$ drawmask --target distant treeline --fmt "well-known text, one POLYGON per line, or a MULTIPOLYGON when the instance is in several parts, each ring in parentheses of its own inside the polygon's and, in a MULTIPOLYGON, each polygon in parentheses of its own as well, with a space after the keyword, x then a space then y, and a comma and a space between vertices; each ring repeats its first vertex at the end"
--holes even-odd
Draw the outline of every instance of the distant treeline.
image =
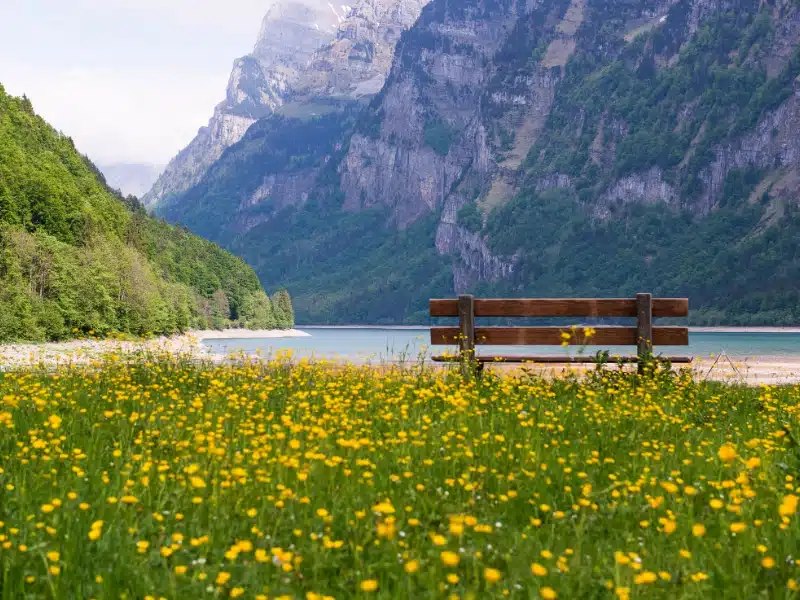
POLYGON ((124 198, 109 188, 94 164, 77 152, 70 138, 62 136, 35 114, 29 99, 9 97, 0 85, 0 342, 22 340, 58 340, 92 332, 100 336, 113 331, 137 334, 169 334, 193 328, 247 327, 252 328, 290 328, 294 321, 291 299, 284 289, 269 299, 251 268, 239 258, 188 231, 147 216, 135 197, 124 198))

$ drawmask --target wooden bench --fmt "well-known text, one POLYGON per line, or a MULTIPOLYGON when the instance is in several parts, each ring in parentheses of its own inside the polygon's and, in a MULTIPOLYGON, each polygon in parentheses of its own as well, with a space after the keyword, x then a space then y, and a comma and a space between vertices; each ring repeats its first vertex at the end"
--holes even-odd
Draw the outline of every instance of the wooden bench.
MULTIPOLYGON (((533 298, 507 299, 503 298, 477 299, 470 295, 462 295, 455 299, 430 299, 430 317, 459 317, 459 327, 431 327, 431 345, 458 345, 459 355, 432 357, 435 362, 461 362, 464 368, 475 367, 480 371, 485 363, 504 362, 523 363, 591 363, 598 359, 594 356, 475 355, 475 345, 564 345, 637 346, 637 355, 611 357, 610 362, 638 363, 641 372, 646 361, 652 357, 654 346, 685 346, 689 344, 687 327, 653 326, 653 317, 688 317, 688 298, 653 298, 650 293, 639 293, 635 298, 571 299, 555 299, 533 298), (636 326, 596 326, 560 327, 510 326, 480 327, 475 324, 476 317, 636 317, 636 326)), ((661 357, 673 363, 690 363, 693 358, 684 356, 661 357)))

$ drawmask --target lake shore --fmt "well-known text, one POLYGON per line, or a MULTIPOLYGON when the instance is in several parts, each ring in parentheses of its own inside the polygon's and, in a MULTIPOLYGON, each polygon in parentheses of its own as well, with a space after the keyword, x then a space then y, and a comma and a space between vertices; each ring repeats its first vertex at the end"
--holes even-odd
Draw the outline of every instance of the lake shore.
POLYGON ((212 339, 250 339, 308 337, 308 333, 294 329, 284 330, 259 330, 228 329, 224 330, 192 330, 180 335, 164 336, 141 340, 79 339, 61 342, 0 344, 0 370, 22 367, 28 365, 43 365, 48 367, 66 364, 84 364, 110 354, 124 355, 141 354, 158 354, 165 353, 199 359, 220 360, 224 358, 214 354, 201 342, 212 339))
POLYGON ((202 330, 190 331, 185 335, 194 337, 199 341, 210 339, 274 339, 278 338, 311 337, 309 333, 295 329, 281 330, 259 330, 237 329, 226 329, 224 330, 202 330))
MULTIPOLYGON (((300 338, 310 337, 308 332, 295 329, 289 330, 255 330, 229 329, 220 331, 213 330, 191 331, 181 335, 133 341, 87 339, 53 343, 0 345, 0 371, 35 365, 49 367, 68 364, 86 364, 111 354, 119 355, 164 354, 214 362, 219 362, 228 359, 229 355, 214 352, 203 340, 226 340, 300 338)), ((723 356, 697 356, 690 368, 697 378, 755 385, 800 384, 800 356, 764 355, 745 358, 723 356)), ((527 364, 524 369, 547 376, 553 376, 569 372, 583 372, 595 367, 563 364, 527 364)), ((490 369, 504 373, 511 373, 522 368, 518 365, 490 365, 490 369)), ((765 328, 726 328, 735 332, 765 328)), ((720 328, 705 328, 704 331, 720 331, 720 328)), ((773 327, 769 332, 787 330, 773 327)), ((389 367, 396 363, 388 362, 383 365, 389 367)), ((433 368, 443 368, 440 364, 433 368)))

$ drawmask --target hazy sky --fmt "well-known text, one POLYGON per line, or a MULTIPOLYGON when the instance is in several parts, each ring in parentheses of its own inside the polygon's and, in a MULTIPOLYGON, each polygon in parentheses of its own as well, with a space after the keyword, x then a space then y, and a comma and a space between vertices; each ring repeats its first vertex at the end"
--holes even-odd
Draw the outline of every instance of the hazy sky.
POLYGON ((136 162, 164 164, 192 139, 199 127, 206 124, 215 105, 223 99, 233 60, 251 51, 262 19, 272 0, 0 0, 0 82, 11 95, 27 94, 37 112, 57 128, 72 137, 79 149, 97 163, 136 162))

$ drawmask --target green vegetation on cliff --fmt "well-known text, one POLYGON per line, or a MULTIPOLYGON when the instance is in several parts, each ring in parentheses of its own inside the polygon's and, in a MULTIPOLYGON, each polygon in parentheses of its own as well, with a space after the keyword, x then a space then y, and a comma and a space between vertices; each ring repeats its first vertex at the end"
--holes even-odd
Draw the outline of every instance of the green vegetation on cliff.
POLYGON ((447 263, 443 264, 434 247, 436 220, 431 217, 417 222, 402 232, 387 225, 388 214, 381 206, 358 212, 344 211, 336 200, 285 209, 237 240, 233 248, 244 256, 263 280, 278 281, 292 290, 295 308, 304 322, 337 324, 366 323, 370 324, 421 323, 427 319, 427 298, 449 293, 453 284, 447 263))
MULTIPOLYGON (((123 199, 110 190, 94 165, 76 151, 71 139, 58 133, 34 113, 30 100, 8 96, 0 85, 0 341, 61 339, 90 332, 172 333, 194 327, 220 327, 250 324, 242 309, 265 295, 254 272, 239 258, 188 231, 148 217, 135 198, 123 199)), ((284 317, 275 324, 282 327, 291 326, 290 318, 284 317)))
POLYGON ((800 209, 788 205, 779 227, 767 227, 756 235, 765 209, 760 203, 726 207, 705 218, 695 219, 688 213, 672 210, 662 205, 649 206, 634 204, 603 220, 592 219, 574 197, 562 190, 550 190, 539 194, 522 194, 505 208, 492 214, 485 227, 490 239, 496 239, 496 251, 518 251, 519 268, 512 279, 490 287, 482 283, 481 291, 514 295, 580 297, 630 295, 645 289, 661 296, 687 296, 690 300, 692 324, 728 325, 793 325, 800 321, 800 209), (540 221, 559 222, 559 228, 533 236, 527 233, 540 221))
MULTIPOLYGON (((679 189, 682 200, 688 204, 705 190, 702 173, 716 158, 715 147, 752 131, 759 121, 790 97, 800 72, 800 47, 796 49, 782 69, 770 78, 763 60, 774 29, 769 9, 758 10, 758 3, 745 0, 739 11, 714 14, 673 58, 670 27, 637 36, 613 61, 590 50, 578 52, 568 65, 545 129, 528 156, 528 175, 532 177, 558 172, 577 179, 575 186, 583 199, 594 199, 613 179, 657 167, 665 172, 665 178, 679 189), (613 144, 616 150, 607 157, 592 156, 592 147, 608 148, 613 144)), ((685 0, 673 6, 669 18, 685 24, 690 8, 685 0)))

